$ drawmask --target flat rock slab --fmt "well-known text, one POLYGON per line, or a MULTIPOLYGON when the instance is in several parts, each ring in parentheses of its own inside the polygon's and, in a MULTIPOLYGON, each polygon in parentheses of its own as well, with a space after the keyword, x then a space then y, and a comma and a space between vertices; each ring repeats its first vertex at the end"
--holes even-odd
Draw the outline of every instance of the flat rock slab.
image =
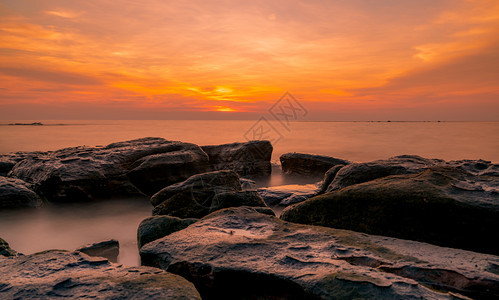
POLYGON ((368 235, 351 231, 289 223, 274 217, 258 213, 253 208, 226 208, 213 213, 184 229, 145 245, 140 251, 143 264, 158 267, 183 276, 195 284, 204 299, 229 299, 266 297, 274 299, 352 299, 357 298, 378 299, 452 299, 462 294, 479 298, 499 297, 499 277, 495 268, 499 262, 499 257, 392 238, 368 235))
POLYGON ((119 299, 201 299, 192 283, 179 276, 155 268, 145 267, 125 267, 121 265, 111 263, 105 259, 90 257, 80 252, 68 252, 55 250, 35 254, 10 258, 0 258, 0 299, 37 299, 72 298, 119 299))

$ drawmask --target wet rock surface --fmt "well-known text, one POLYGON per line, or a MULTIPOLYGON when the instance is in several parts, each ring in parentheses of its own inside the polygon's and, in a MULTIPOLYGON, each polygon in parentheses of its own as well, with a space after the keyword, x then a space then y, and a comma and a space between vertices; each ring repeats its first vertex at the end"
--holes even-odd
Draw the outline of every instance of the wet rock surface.
POLYGON ((282 168, 282 173, 285 175, 294 175, 309 176, 321 178, 331 168, 337 165, 346 165, 351 162, 345 160, 327 156, 309 154, 297 153, 286 153, 281 156, 280 160, 282 168))
POLYGON ((285 299, 351 299, 358 298, 381 299, 454 299, 464 295, 475 298, 492 299, 499 296, 499 276, 489 268, 499 262, 499 257, 392 238, 368 235, 352 231, 288 223, 274 217, 258 213, 254 209, 241 207, 220 210, 207 216, 189 227, 147 244, 140 251, 143 264, 158 267, 180 275, 194 283, 204 299, 230 299, 263 297, 285 299))
MULTIPOLYGON (((415 174, 389 176, 366 182, 352 185, 342 189, 314 197, 306 201, 286 208, 280 218, 292 222, 333 227, 427 242, 439 245, 495 254, 499 254, 499 247, 490 241, 499 239, 499 178, 492 171, 480 175, 472 174, 455 162, 454 166, 446 164, 435 165, 415 174)), ((339 175, 342 183, 350 179, 339 175)))
POLYGON ((119 241, 112 239, 108 240, 81 246, 74 251, 79 251, 86 254, 90 256, 99 257, 103 257, 107 259, 112 262, 117 262, 119 253, 119 241))
POLYGON ((0 299, 42 299, 65 298, 130 299, 201 299, 193 284, 183 278, 155 268, 143 267, 125 267, 121 265, 110 263, 107 259, 91 257, 79 252, 69 252, 57 250, 53 250, 35 254, 10 258, 0 258, 0 299))
POLYGON ((25 182, 19 179, 11 178, 0 176, 0 209, 14 208, 33 207, 37 207, 42 205, 42 201, 38 195, 31 189, 32 185, 25 182))
POLYGON ((245 143, 237 143, 218 145, 210 145, 200 147, 208 154, 210 164, 212 165, 214 170, 230 170, 234 171, 240 175, 249 178, 254 177, 269 176, 271 172, 271 166, 270 161, 273 149, 272 144, 268 141, 250 141, 245 143))

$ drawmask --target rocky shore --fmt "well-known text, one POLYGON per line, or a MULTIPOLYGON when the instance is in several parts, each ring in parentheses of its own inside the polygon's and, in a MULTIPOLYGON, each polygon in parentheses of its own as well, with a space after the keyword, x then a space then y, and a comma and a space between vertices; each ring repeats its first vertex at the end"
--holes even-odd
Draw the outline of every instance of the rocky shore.
POLYGON ((47 203, 88 202, 116 197, 139 196, 150 199, 152 216, 142 221, 137 230, 142 267, 127 267, 116 263, 120 244, 115 240, 103 241, 70 251, 52 250, 25 256, 10 248, 8 241, 0 240, 0 295, 1 299, 80 297, 107 299, 125 298, 184 299, 493 299, 499 298, 499 249, 496 242, 499 237, 499 165, 483 160, 448 161, 404 155, 376 161, 359 163, 332 157, 289 152, 280 157, 283 176, 300 176, 308 180, 309 184, 266 187, 258 187, 254 181, 270 176, 272 145, 267 141, 204 146, 155 138, 144 138, 100 147, 76 147, 47 152, 20 152, 0 156, 0 209, 37 209, 47 203))

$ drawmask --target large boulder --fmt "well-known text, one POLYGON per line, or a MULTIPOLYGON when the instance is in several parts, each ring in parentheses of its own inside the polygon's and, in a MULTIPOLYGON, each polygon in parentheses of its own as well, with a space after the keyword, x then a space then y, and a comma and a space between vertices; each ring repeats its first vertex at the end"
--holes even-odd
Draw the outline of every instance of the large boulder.
POLYGON ((144 219, 139 225, 137 232, 137 237, 138 245, 139 249, 144 245, 150 242, 161 238, 174 232, 181 230, 194 223, 198 220, 193 218, 185 219, 164 215, 157 215, 159 216, 154 216, 144 219))
POLYGON ((41 153, 34 153, 17 163, 12 169, 10 176, 19 178, 35 185, 35 191, 51 201, 84 201, 102 197, 109 197, 123 195, 143 195, 143 193, 151 195, 163 187, 184 180, 194 174, 204 172, 209 168, 207 155, 197 145, 179 142, 167 141, 161 138, 144 138, 135 140, 110 144, 104 147, 76 147, 41 153))
POLYGON ((282 169, 282 173, 285 175, 295 175, 315 177, 323 177, 326 172, 331 168, 337 165, 345 165, 351 163, 345 160, 327 156, 309 154, 297 153, 285 153, 280 158, 282 169))
POLYGON ((414 155, 402 155, 383 160, 379 160, 371 162, 361 163, 354 163, 347 165, 339 170, 335 170, 335 177, 325 190, 328 192, 336 190, 352 185, 392 175, 412 174, 420 172, 431 166, 443 163, 443 160, 422 158, 422 157, 414 155))
POLYGON ((213 166, 214 170, 231 170, 237 172, 240 176, 251 177, 269 176, 271 172, 271 165, 270 161, 273 149, 272 144, 268 141, 250 141, 245 143, 236 143, 220 145, 214 145, 202 146, 201 148, 208 154, 210 163, 213 166))
POLYGON ((486 175, 474 175, 462 169, 450 166, 438 165, 416 174, 390 176, 367 182, 350 186, 337 191, 314 197, 304 202, 286 208, 280 217, 285 220, 299 223, 341 228, 426 242, 439 245, 489 253, 499 254, 499 245, 490 241, 499 240, 499 177, 486 175))
POLYGON ((161 268, 184 277, 194 283, 204 299, 361 299, 456 299, 461 294, 478 298, 490 298, 499 297, 499 274, 490 266, 497 266, 499 257, 430 245, 422 243, 378 236, 371 236, 351 231, 289 223, 257 212, 253 208, 241 207, 220 210, 209 215, 187 228, 145 245, 140 251, 143 264, 161 268))
POLYGON ((17 254, 16 251, 12 250, 7 242, 1 238, 0 239, 0 256, 8 257, 10 256, 14 256, 17 254))
POLYGON ((194 175, 182 182, 166 187, 151 197, 151 203, 155 206, 153 210, 153 215, 166 215, 175 216, 181 218, 200 218, 208 214, 212 206, 213 197, 220 193, 241 191, 241 184, 238 174, 233 171, 223 170, 194 175))
POLYGON ((40 253, 12 258, 0 258, 0 299, 42 299, 65 298, 132 299, 201 299, 193 284, 181 277, 155 268, 145 267, 125 267, 110 262, 102 258, 96 258, 90 257, 80 252, 68 252, 57 250, 53 250, 40 253))
POLYGON ((31 190, 32 186, 22 180, 13 178, 9 178, 0 176, 0 209, 11 208, 33 207, 37 207, 42 204, 42 200, 40 198, 35 192, 31 190))

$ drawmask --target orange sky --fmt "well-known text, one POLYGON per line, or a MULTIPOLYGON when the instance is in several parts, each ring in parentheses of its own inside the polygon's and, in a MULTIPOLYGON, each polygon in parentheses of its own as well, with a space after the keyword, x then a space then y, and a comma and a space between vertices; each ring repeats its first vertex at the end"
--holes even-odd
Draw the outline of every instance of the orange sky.
POLYGON ((499 120, 499 0, 276 0, 235 1, 99 0, 88 1, 72 0, 0 0, 0 119, 120 119, 259 118, 286 91, 291 92, 308 110, 308 120, 499 120))

